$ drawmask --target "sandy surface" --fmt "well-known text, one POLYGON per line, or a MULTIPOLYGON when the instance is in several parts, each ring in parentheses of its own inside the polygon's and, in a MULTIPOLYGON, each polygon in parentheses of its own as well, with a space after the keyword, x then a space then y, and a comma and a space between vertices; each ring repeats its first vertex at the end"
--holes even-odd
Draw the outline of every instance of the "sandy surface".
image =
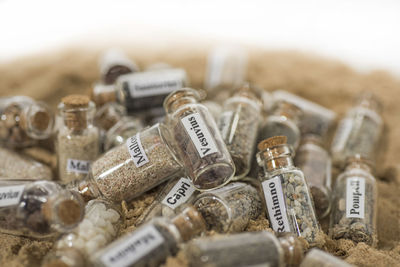
MULTIPOLYGON (((400 166, 398 162, 400 155, 400 104, 399 106, 400 81, 381 71, 365 74, 357 73, 343 64, 337 62, 290 52, 270 52, 259 49, 250 49, 249 76, 250 81, 270 91, 276 89, 288 90, 332 109, 342 115, 351 104, 352 97, 361 90, 368 89, 379 95, 384 104, 384 118, 389 127, 386 160, 378 166, 379 187, 378 212, 378 248, 372 248, 362 243, 357 245, 347 240, 334 241, 327 239, 325 249, 335 255, 340 256, 350 263, 360 266, 400 266, 400 200, 399 187, 400 179, 398 173, 400 166)), ((70 50, 66 52, 56 53, 50 55, 38 56, 17 60, 6 65, 0 65, 0 95, 26 95, 46 101, 54 108, 62 97, 70 93, 88 93, 92 84, 98 79, 97 58, 99 54, 95 51, 70 50)), ((187 69, 193 87, 202 88, 206 59, 206 49, 179 49, 175 48, 149 49, 144 54, 142 49, 132 49, 130 56, 135 59, 140 67, 144 67, 148 64, 161 61, 187 69)), ((41 259, 51 247, 51 242, 42 242, 0 234, 0 266, 38 266, 41 259)), ((134 230, 134 224, 144 207, 150 203, 154 193, 142 197, 126 205, 126 231, 134 230)), ((248 228, 249 231, 268 229, 268 222, 262 215, 258 220, 251 222, 248 228)), ((41 150, 36 154, 43 162, 55 167, 54 160, 41 150)), ((169 259, 166 265, 175 266, 186 262, 178 257, 169 259)), ((36 156, 35 149, 31 149, 28 154, 36 156)), ((322 225, 326 227, 326 222, 321 222, 322 225)), ((45 144, 48 149, 52 145, 45 144)))

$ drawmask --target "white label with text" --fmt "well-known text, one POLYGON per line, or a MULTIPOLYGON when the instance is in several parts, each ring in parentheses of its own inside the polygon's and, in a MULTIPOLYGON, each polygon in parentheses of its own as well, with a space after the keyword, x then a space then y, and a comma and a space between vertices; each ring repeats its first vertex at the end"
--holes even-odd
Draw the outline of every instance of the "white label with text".
POLYGON ((148 163, 149 161, 141 142, 139 133, 137 133, 137 134, 129 138, 126 143, 128 150, 135 165, 138 168, 148 163))
POLYGON ((264 181, 262 184, 264 194, 268 211, 270 221, 272 225, 273 230, 277 232, 290 232, 290 228, 289 223, 287 216, 286 209, 282 187, 281 183, 280 176, 275 176, 277 177, 264 181))
POLYGON ((25 186, 21 185, 19 186, 8 186, 0 187, 0 207, 3 207, 10 206, 18 204, 22 194, 25 186))
POLYGON ((67 162, 67 172, 71 172, 78 173, 86 174, 89 172, 91 161, 80 160, 76 159, 68 159, 67 162))
POLYGON ((138 72, 130 76, 128 82, 131 96, 135 98, 147 97, 152 96, 168 94, 183 87, 186 74, 184 70, 180 69, 169 69, 169 70, 138 72))
POLYGON ((193 185, 191 181, 188 179, 183 177, 179 179, 179 180, 174 186, 163 200, 162 203, 163 204, 169 207, 174 210, 181 205, 187 202, 188 200, 193 194, 196 190, 193 185))
POLYGON ((346 182, 346 218, 359 218, 364 219, 365 196, 365 179, 361 177, 356 177, 352 178, 348 178, 346 182))
POLYGON ((164 239, 157 229, 153 225, 145 226, 138 231, 126 238, 125 238, 123 242, 115 246, 110 250, 100 257, 102 262, 105 266, 114 267, 118 267, 133 266, 136 262, 163 243, 164 239))
POLYGON ((183 125, 185 129, 189 135, 196 148, 196 149, 200 156, 202 158, 211 154, 218 152, 215 142, 209 130, 202 117, 199 113, 193 113, 181 119, 183 125))

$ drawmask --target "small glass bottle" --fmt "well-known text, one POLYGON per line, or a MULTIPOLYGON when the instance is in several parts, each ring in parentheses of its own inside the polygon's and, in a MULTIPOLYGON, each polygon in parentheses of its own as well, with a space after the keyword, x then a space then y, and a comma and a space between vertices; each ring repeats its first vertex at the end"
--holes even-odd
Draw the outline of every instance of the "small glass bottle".
POLYGON ((272 233, 265 231, 259 232, 247 232, 229 235, 219 235, 215 236, 198 238, 191 241, 184 245, 183 250, 183 254, 188 261, 191 267, 216 266, 220 267, 241 266, 269 266, 273 267, 298 266, 303 258, 305 246, 299 239, 290 234, 285 234, 277 237, 272 233))
POLYGON ((94 125, 100 129, 100 130, 105 132, 109 130, 127 114, 125 107, 117 103, 113 102, 112 103, 108 103, 99 108, 95 113, 94 120, 94 125))
POLYGON ((46 139, 53 135, 55 122, 54 115, 46 104, 34 100, 28 97, 22 96, 15 96, 13 97, 8 97, 0 98, 0 144, 7 147, 16 148, 23 148, 35 144, 37 140, 46 139))
POLYGON ((100 71, 103 83, 107 85, 114 84, 118 77, 122 75, 138 71, 139 70, 136 64, 131 60, 121 51, 117 49, 109 49, 103 54, 99 63, 100 67, 100 71))
POLYGON ((356 155, 360 155, 364 158, 374 161, 376 158, 377 150, 382 134, 384 124, 380 114, 382 107, 378 99, 368 92, 364 92, 356 98, 354 107, 349 110, 344 118, 340 122, 338 126, 332 143, 331 150, 333 163, 337 166, 343 167, 347 158, 356 155))
POLYGON ((144 128, 143 121, 139 118, 131 116, 124 116, 112 127, 108 130, 105 136, 104 147, 105 151, 107 151, 114 147, 123 144, 130 137, 134 135, 142 129, 144 128))
POLYGON ((136 225, 139 225, 152 219, 156 217, 166 217, 170 218, 177 215, 180 212, 188 205, 192 204, 199 191, 196 190, 192 183, 190 179, 186 177, 178 177, 169 181, 162 190, 157 196, 153 203, 148 206, 136 222, 136 225))
POLYGON ((63 236, 55 243, 52 251, 46 255, 43 264, 45 266, 54 266, 57 264, 60 266, 76 267, 79 262, 85 263, 86 258, 105 246, 116 238, 119 232, 122 223, 120 211, 117 207, 104 200, 96 199, 88 202, 85 209, 85 215, 81 223, 69 233, 63 236))
POLYGON ((313 135, 308 135, 302 138, 302 142, 297 151, 295 159, 295 165, 303 171, 308 185, 313 198, 316 214, 319 220, 325 217, 329 214, 331 206, 331 159, 329 154, 323 146, 321 137, 313 135))
POLYGON ((163 69, 143 72, 139 72, 122 76, 116 81, 116 89, 117 101, 126 107, 129 114, 136 114, 137 112, 146 111, 150 109, 161 107, 166 96, 173 91, 178 90, 188 85, 188 80, 186 72, 184 69, 174 68, 169 69, 163 69))
POLYGON ((194 202, 194 205, 200 213, 201 212, 207 224, 209 230, 213 230, 222 233, 243 231, 247 226, 251 219, 255 219, 260 215, 262 208, 262 202, 260 197, 256 188, 249 184, 241 182, 233 182, 221 188, 205 192, 197 196, 194 202))
POLYGON ((178 174, 182 171, 182 167, 171 150, 166 140, 169 134, 167 128, 161 124, 157 124, 141 131, 127 140, 126 143, 116 147, 107 152, 93 162, 91 171, 88 177, 83 181, 70 184, 69 187, 77 189, 87 200, 101 196, 111 201, 118 202, 124 200, 128 201, 134 198, 178 174))
POLYGON ((334 196, 331 219, 330 234, 333 239, 337 239, 344 238, 353 240, 355 242, 363 242, 374 247, 377 243, 377 229, 376 225, 377 215, 377 185, 369 162, 359 156, 348 158, 346 168, 342 174, 340 174, 336 181, 333 193, 334 196))
POLYGON ((278 136, 282 135, 287 137, 287 143, 293 146, 293 149, 296 150, 298 146, 300 141, 301 135, 299 128, 300 119, 302 114, 301 109, 291 103, 287 102, 282 99, 274 104, 272 110, 272 114, 267 117, 265 121, 262 125, 260 131, 260 141, 274 136, 278 136))
POLYGON ((316 248, 312 248, 306 255, 304 259, 301 263, 300 267, 350 267, 354 265, 352 265, 342 260, 341 259, 321 250, 316 248))
POLYGON ((249 86, 247 84, 241 88, 231 97, 224 102, 223 111, 219 119, 219 130, 231 156, 235 165, 236 170, 234 180, 240 179, 246 176, 250 170, 252 157, 253 155, 257 140, 258 129, 261 118, 261 103, 255 94, 251 91, 249 86))
POLYGON ((206 100, 201 102, 210 112, 214 118, 217 123, 218 121, 220 116, 222 112, 222 106, 218 103, 214 101, 210 100, 206 100))
POLYGON ((197 189, 204 190, 216 188, 228 183, 235 173, 235 167, 231 157, 223 140, 214 119, 206 107, 198 102, 203 98, 199 92, 190 88, 186 88, 172 93, 165 99, 164 106, 167 114, 166 123, 171 131, 175 142, 174 147, 179 157, 184 164, 187 174, 197 189))
POLYGON ((32 159, 26 156, 24 156, 14 151, 4 148, 0 148, 0 177, 9 179, 13 178, 35 180, 51 180, 53 176, 51 168, 46 165, 32 159))
POLYGON ((56 142, 56 146, 58 165, 58 170, 59 178, 64 184, 74 180, 80 180, 86 177, 89 171, 91 162, 96 159, 99 153, 99 132, 97 127, 92 125, 95 108, 94 103, 90 101, 88 97, 83 95, 70 95, 63 98, 58 107, 63 120, 63 124, 59 130, 56 142))
POLYGON ((209 98, 221 103, 230 95, 232 91, 242 85, 245 80, 247 61, 247 54, 244 48, 232 46, 223 46, 214 48, 209 54, 204 84, 208 94, 209 98))
POLYGON ((46 238, 52 238, 60 233, 68 231, 72 229, 82 220, 84 213, 84 204, 80 196, 75 192, 63 189, 60 185, 50 181, 6 180, 0 180, 0 232, 9 234, 37 238, 41 239, 46 238))
POLYGON ((259 165, 263 170, 262 184, 267 208, 267 213, 274 232, 290 232, 302 237, 308 241, 311 246, 320 245, 321 240, 319 223, 316 218, 312 199, 302 171, 294 166, 292 158, 293 152, 291 146, 287 144, 285 136, 277 136, 264 140, 258 144, 259 151, 257 155, 257 161, 259 165))
POLYGON ((205 224, 203 219, 199 213, 192 207, 187 207, 182 213, 171 219, 165 218, 156 218, 147 224, 142 226, 133 232, 126 235, 110 244, 93 255, 91 259, 95 266, 148 266, 146 267, 158 266, 165 261, 168 256, 175 255, 178 250, 178 245, 191 239, 205 230, 205 224))

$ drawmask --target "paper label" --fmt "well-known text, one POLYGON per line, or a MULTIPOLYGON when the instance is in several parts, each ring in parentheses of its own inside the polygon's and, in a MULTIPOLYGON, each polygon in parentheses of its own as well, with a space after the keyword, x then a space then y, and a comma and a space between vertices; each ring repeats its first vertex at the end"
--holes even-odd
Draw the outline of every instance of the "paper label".
POLYGON ((162 236, 153 225, 145 226, 138 231, 126 238, 119 244, 115 246, 104 254, 100 258, 102 262, 105 266, 114 267, 120 267, 131 266, 143 257, 156 248, 164 242, 164 238, 162 236))
POLYGON ((139 98, 151 96, 168 94, 183 87, 186 78, 186 74, 184 70, 180 69, 169 69, 169 70, 138 72, 134 74, 129 76, 129 78, 126 82, 128 86, 132 98, 139 98))
POLYGON ((191 181, 188 179, 183 177, 179 179, 179 180, 174 186, 163 200, 162 203, 163 204, 169 207, 174 210, 181 205, 187 202, 188 200, 193 194, 196 190, 193 185, 191 181))
POLYGON ((68 159, 67 162, 67 171, 70 172, 86 174, 89 172, 91 161, 80 160, 76 159, 68 159))
POLYGON ((280 176, 275 176, 277 177, 264 181, 262 184, 264 194, 270 221, 272 225, 273 230, 277 232, 290 232, 290 228, 289 223, 287 216, 286 209, 282 187, 281 183, 280 176))
POLYGON ((352 127, 353 129, 353 124, 351 119, 343 119, 339 124, 334 139, 332 143, 332 150, 335 151, 339 151, 343 149, 351 133, 352 127))
POLYGON ((140 133, 137 133, 137 134, 129 138, 126 143, 128 150, 135 165, 138 168, 148 163, 149 161, 144 149, 143 149, 140 138, 140 133))
POLYGON ((234 113, 231 111, 226 111, 220 116, 219 121, 219 128, 221 135, 225 142, 228 138, 229 130, 231 124, 232 118, 234 113))
POLYGON ((348 178, 346 182, 346 218, 359 218, 364 219, 365 196, 365 179, 361 177, 356 177, 352 178, 348 178))
POLYGON ((25 186, 21 185, 19 186, 8 186, 0 187, 0 207, 5 207, 14 205, 18 204, 22 194, 25 186))
POLYGON ((196 149, 200 156, 202 158, 211 154, 218 152, 214 139, 210 133, 208 128, 203 119, 199 113, 193 113, 181 119, 182 124, 189 135, 196 148, 196 149))

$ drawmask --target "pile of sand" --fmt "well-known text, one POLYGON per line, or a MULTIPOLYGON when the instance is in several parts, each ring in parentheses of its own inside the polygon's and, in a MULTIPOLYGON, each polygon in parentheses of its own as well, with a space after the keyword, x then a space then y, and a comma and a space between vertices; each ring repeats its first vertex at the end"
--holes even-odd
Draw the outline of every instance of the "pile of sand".
MULTIPOLYGON (((378 233, 379 243, 376 249, 362 243, 355 245, 352 241, 344 240, 335 241, 327 240, 325 249, 353 264, 361 266, 400 266, 400 196, 398 192, 400 180, 398 173, 399 168, 400 148, 400 109, 398 93, 400 92, 400 81, 384 72, 375 72, 367 74, 361 74, 340 63, 290 52, 271 52, 251 48, 248 75, 250 81, 268 90, 281 89, 290 91, 332 109, 342 115, 351 104, 352 97, 363 89, 367 89, 378 95, 384 103, 384 118, 389 127, 388 143, 385 162, 380 164, 378 188, 379 192, 378 207, 378 233)), ((63 96, 72 93, 88 93, 93 82, 98 79, 98 69, 97 64, 98 52, 77 50, 22 59, 0 66, 0 95, 26 95, 43 100, 55 107, 63 96)), ((179 49, 175 48, 150 49, 137 49, 128 54, 141 66, 161 61, 187 69, 193 87, 201 89, 203 80, 206 61, 207 48, 179 49)), ((51 242, 42 242, 0 234, 0 266, 38 266, 41 259, 51 247, 51 242)), ((125 232, 134 229, 135 221, 145 206, 153 200, 154 191, 124 206, 127 219, 125 232)), ((258 220, 251 222, 247 230, 251 231, 268 228, 268 222, 262 215, 258 220)), ((32 149, 28 153, 43 159, 44 162, 54 167, 54 161, 45 152, 32 149)), ((184 262, 179 257, 169 259, 167 265, 176 266, 184 262)), ((327 222, 321 222, 325 229, 327 222)))

